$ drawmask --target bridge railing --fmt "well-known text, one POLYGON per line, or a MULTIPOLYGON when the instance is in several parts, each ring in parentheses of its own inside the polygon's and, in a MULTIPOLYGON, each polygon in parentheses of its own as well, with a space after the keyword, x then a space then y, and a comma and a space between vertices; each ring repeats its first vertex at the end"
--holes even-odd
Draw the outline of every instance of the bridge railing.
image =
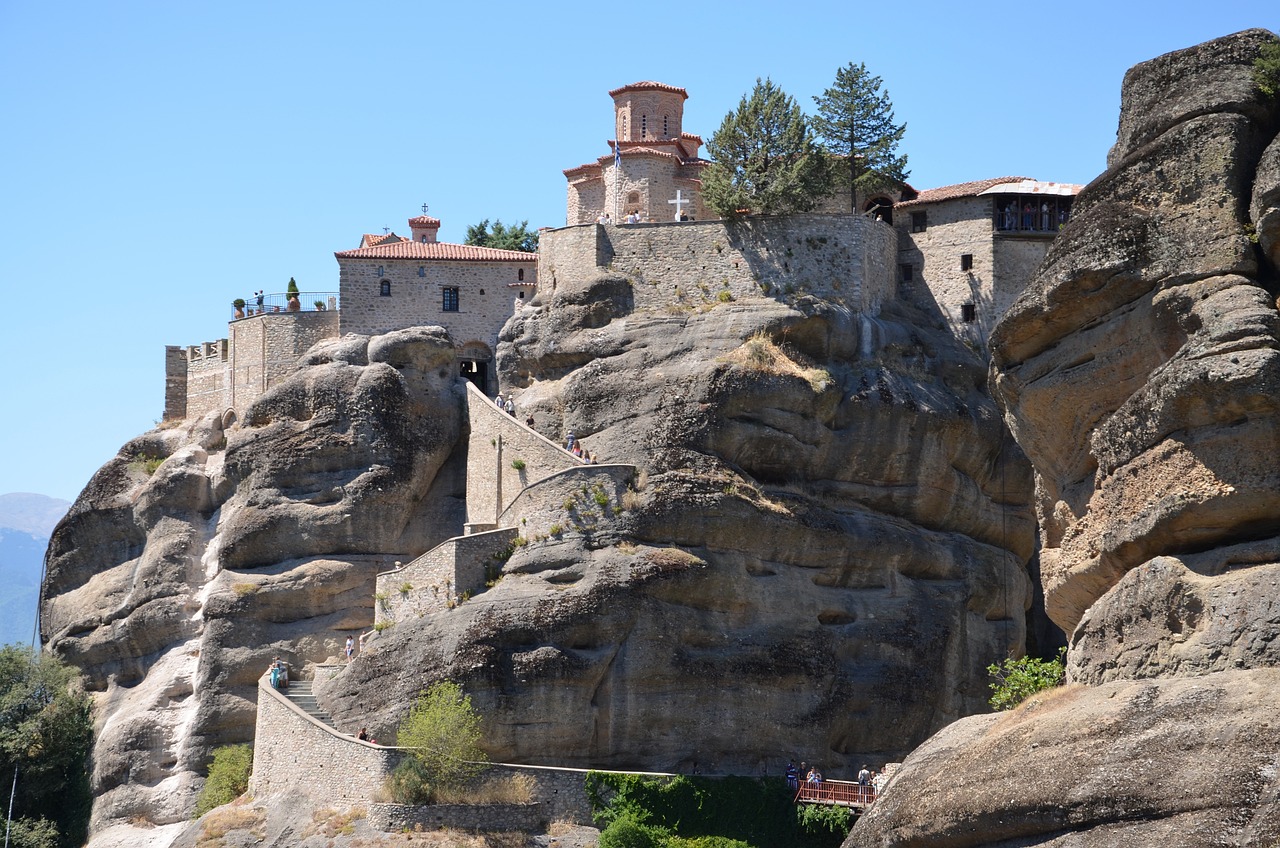
POLYGON ((801 782, 794 799, 796 803, 807 803, 864 807, 876 801, 877 793, 872 785, 845 781, 825 780, 818 783, 801 782))

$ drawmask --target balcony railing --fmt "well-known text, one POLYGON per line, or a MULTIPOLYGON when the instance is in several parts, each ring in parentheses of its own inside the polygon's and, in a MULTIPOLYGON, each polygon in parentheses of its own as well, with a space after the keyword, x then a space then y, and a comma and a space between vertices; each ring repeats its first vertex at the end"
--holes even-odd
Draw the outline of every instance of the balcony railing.
POLYGON ((340 307, 339 292, 323 291, 315 292, 305 291, 298 294, 298 308, 290 310, 289 305, 289 297, 287 293, 276 293, 264 294, 260 302, 256 295, 245 297, 245 318, 260 314, 276 314, 294 312, 337 311, 340 307))

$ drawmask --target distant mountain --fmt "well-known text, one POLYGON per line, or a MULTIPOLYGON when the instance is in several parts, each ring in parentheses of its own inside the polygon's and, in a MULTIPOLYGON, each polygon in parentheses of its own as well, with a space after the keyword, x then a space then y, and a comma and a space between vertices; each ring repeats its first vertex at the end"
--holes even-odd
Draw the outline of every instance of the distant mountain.
POLYGON ((0 496, 0 644, 29 643, 34 630, 44 554, 53 528, 71 506, 67 501, 31 493, 8 493, 0 496))

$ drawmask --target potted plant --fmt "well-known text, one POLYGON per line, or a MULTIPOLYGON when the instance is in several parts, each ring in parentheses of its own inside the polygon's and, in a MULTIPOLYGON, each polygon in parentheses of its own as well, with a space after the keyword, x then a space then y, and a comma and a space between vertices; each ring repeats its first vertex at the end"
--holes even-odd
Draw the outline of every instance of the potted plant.
POLYGON ((245 317, 245 309, 246 301, 242 298, 237 298, 233 300, 234 316, 235 319, 240 319, 245 317))
POLYGON ((315 311, 325 311, 325 304, 323 300, 318 299, 314 301, 315 311))
POLYGON ((291 312, 296 312, 301 310, 299 296, 300 292, 295 279, 291 277, 287 287, 287 309, 291 312))

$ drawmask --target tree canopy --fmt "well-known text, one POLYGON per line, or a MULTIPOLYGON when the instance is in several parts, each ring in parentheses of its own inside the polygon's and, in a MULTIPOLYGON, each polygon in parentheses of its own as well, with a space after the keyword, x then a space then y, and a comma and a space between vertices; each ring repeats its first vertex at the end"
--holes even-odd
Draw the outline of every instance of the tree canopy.
POLYGON ((835 168, 838 183, 868 193, 905 181, 908 175, 906 156, 897 154, 897 147, 905 134, 906 125, 895 123, 892 103, 887 91, 881 91, 882 79, 869 73, 863 63, 851 63, 837 71, 834 84, 814 99, 817 109, 813 127, 826 151, 835 156, 846 157, 846 161, 835 168))
POLYGON ((10 844, 19 848, 46 848, 81 845, 86 841, 91 802, 87 762, 92 743, 91 701, 78 685, 78 673, 51 655, 30 653, 25 647, 11 645, 0 648, 0 783, 3 787, 4 804, 0 811, 7 814, 8 796, 17 770, 17 791, 13 807, 14 825, 10 844))
POLYGON ((413 760, 420 766, 425 778, 432 786, 446 789, 459 787, 478 774, 487 758, 478 743, 481 737, 480 718, 471 705, 470 697, 455 683, 444 681, 431 686, 411 709, 398 728, 397 745, 412 749, 413 760))
POLYGON ((489 219, 485 219, 477 225, 468 226, 464 244, 528 252, 535 252, 538 245, 538 232, 528 230, 528 220, 521 221, 518 225, 506 226, 499 220, 494 220, 491 228, 489 219))
POLYGON ((832 191, 829 169, 801 110, 794 100, 768 78, 758 79, 751 95, 744 95, 737 109, 729 113, 706 146, 714 162, 703 171, 703 198, 705 203, 723 218, 735 218, 744 211, 763 213, 783 213, 809 210, 832 191))

